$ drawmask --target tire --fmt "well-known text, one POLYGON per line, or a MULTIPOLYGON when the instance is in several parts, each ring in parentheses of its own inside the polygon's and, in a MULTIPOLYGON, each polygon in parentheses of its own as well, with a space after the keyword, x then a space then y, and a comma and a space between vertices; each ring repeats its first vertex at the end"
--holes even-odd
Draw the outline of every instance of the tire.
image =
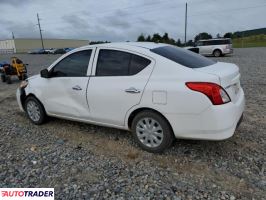
POLYGON ((145 150, 149 152, 156 153, 160 153, 162 152, 171 146, 174 140, 174 135, 172 131, 171 127, 165 118, 164 118, 159 114, 153 111, 142 111, 135 116, 132 123, 132 127, 131 127, 135 138, 140 147, 145 150), (146 124, 149 124, 150 127, 145 127, 146 124), (152 131, 152 129, 157 129, 156 131, 152 131))
POLYGON ((12 82, 11 77, 12 76, 8 75, 7 74, 6 79, 7 84, 11 84, 12 82))
POLYGON ((43 124, 46 120, 47 118, 45 110, 43 106, 35 97, 31 96, 25 100, 24 107, 28 117, 31 121, 33 123, 37 125, 39 125, 43 124))
POLYGON ((216 49, 217 50, 214 50, 213 54, 215 57, 219 57, 223 54, 222 53, 220 50, 216 49))
POLYGON ((6 78, 5 74, 1 74, 1 80, 2 82, 6 82, 6 78))

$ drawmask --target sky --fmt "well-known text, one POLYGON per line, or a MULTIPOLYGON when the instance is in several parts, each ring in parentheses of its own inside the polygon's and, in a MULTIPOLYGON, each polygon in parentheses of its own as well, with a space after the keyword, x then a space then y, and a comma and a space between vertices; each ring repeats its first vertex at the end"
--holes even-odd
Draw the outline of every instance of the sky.
POLYGON ((211 34, 215 37, 218 33, 222 35, 227 32, 232 32, 266 27, 266 0, 162 0, 95 0, 0 0, 0 39, 11 39, 13 31, 15 38, 39 38, 40 36, 37 24, 37 13, 39 13, 41 26, 43 30, 43 38, 50 38, 75 39, 84 39, 92 41, 135 41, 141 33, 145 35, 157 33, 161 34, 168 33, 171 38, 184 40, 185 14, 185 3, 187 2, 188 10, 187 39, 193 39, 199 32, 207 32, 211 34))

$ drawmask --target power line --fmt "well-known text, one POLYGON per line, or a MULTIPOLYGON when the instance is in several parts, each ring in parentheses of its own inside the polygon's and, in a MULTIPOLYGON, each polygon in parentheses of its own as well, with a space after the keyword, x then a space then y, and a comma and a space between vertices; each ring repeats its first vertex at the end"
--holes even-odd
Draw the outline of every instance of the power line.
POLYGON ((185 13, 185 40, 184 43, 186 47, 186 43, 187 31, 187 4, 186 2, 185 13))
POLYGON ((42 47, 43 51, 44 50, 44 46, 43 42, 42 31, 41 27, 40 22, 39 14, 37 12, 37 18, 38 24, 37 24, 39 28, 41 41, 42 47))

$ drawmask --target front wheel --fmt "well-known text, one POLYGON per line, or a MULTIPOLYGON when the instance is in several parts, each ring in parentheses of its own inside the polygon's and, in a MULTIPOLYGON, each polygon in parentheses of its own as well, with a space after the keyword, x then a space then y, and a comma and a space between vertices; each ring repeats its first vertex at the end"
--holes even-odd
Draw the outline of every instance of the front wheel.
POLYGON ((132 130, 137 141, 141 148, 142 148, 147 151, 154 153, 158 153, 162 152, 166 149, 171 146, 174 140, 174 136, 171 128, 168 122, 159 114, 155 112, 151 111, 143 111, 136 115, 132 123, 132 130))
POLYGON ((46 114, 43 106, 36 98, 31 96, 27 98, 24 105, 25 109, 26 112, 28 117, 34 124, 39 125, 44 123, 46 119, 46 114))

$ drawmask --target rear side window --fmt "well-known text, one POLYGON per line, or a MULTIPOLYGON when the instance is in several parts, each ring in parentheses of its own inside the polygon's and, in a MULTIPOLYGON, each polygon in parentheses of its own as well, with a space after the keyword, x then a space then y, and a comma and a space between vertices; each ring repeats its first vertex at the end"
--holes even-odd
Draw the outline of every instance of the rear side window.
POLYGON ((222 39, 220 40, 211 40, 201 41, 197 42, 197 45, 200 46, 217 45, 232 44, 231 39, 222 39))
POLYGON ((199 68, 208 66, 217 63, 205 57, 195 53, 191 51, 176 47, 172 46, 162 46, 164 47, 160 47, 152 49, 151 50, 151 51, 157 54, 175 62, 189 68, 199 68))
POLYGON ((83 50, 85 51, 80 51, 72 54, 66 57, 62 60, 52 69, 51 76, 54 77, 82 77, 87 75, 88 63, 89 65, 90 58, 92 51, 93 50, 83 50))
POLYGON ((133 55, 132 53, 131 59, 129 71, 129 75, 134 75, 140 72, 141 71, 147 66, 151 63, 151 61, 147 59, 137 55, 133 55))
POLYGON ((149 65, 151 61, 147 59, 137 55, 121 51, 113 50, 100 50, 98 57, 98 59, 96 71, 96 76, 125 76, 134 75, 138 73, 144 69, 145 67, 149 65))

